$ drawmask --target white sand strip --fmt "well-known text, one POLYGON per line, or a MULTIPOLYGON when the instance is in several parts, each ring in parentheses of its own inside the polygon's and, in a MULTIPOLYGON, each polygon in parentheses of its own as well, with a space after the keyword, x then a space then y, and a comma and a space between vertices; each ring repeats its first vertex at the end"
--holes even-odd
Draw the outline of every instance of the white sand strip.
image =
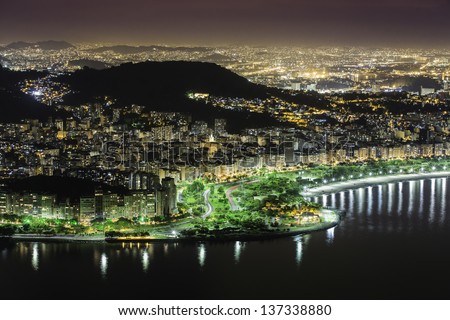
POLYGON ((392 182, 401 181, 405 181, 426 179, 444 177, 450 177, 450 171, 438 171, 440 172, 423 173, 401 174, 381 176, 376 176, 357 179, 339 182, 334 182, 316 187, 310 188, 305 190, 301 195, 308 196, 315 196, 325 194, 329 194, 339 192, 344 190, 376 185, 384 184, 392 182))

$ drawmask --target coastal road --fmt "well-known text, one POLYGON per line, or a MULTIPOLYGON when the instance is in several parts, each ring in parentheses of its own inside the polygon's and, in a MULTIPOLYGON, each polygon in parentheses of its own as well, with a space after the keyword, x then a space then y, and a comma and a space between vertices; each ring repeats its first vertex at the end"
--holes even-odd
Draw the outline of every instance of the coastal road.
POLYGON ((204 199, 204 202, 207 207, 207 211, 206 212, 202 217, 204 219, 210 215, 211 215, 213 211, 213 207, 210 202, 209 200, 209 196, 211 191, 212 190, 208 189, 204 191, 203 195, 204 199))

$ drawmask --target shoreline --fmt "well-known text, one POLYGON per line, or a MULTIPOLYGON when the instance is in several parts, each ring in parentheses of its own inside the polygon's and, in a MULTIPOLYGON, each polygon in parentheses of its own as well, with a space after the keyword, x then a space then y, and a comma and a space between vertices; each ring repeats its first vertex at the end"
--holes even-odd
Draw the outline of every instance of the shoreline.
POLYGON ((329 215, 331 212, 334 216, 334 219, 316 224, 298 227, 291 227, 283 231, 265 231, 242 233, 236 233, 216 235, 212 234, 199 236, 158 238, 150 237, 132 237, 128 238, 124 237, 111 238, 107 238, 103 236, 51 236, 27 234, 19 234, 8 237, 0 237, 0 241, 23 242, 33 242, 80 243, 120 243, 124 242, 139 243, 156 243, 185 242, 215 242, 238 241, 246 241, 267 240, 285 237, 295 236, 320 231, 324 231, 339 225, 345 215, 345 212, 337 209, 325 209, 329 215))
POLYGON ((80 236, 74 235, 76 236, 64 235, 54 235, 56 236, 50 235, 50 236, 34 234, 16 234, 9 237, 4 237, 1 239, 9 239, 13 241, 22 242, 65 242, 63 243, 78 242, 80 243, 85 242, 104 242, 106 237, 102 236, 80 236))
POLYGON ((365 178, 357 179, 341 182, 335 182, 324 185, 319 186, 310 188, 305 191, 301 193, 304 197, 309 197, 335 193, 356 188, 366 187, 376 185, 380 185, 389 183, 393 182, 406 181, 411 181, 424 179, 441 178, 450 177, 450 171, 438 171, 440 172, 420 173, 411 173, 381 176, 377 176, 365 178))

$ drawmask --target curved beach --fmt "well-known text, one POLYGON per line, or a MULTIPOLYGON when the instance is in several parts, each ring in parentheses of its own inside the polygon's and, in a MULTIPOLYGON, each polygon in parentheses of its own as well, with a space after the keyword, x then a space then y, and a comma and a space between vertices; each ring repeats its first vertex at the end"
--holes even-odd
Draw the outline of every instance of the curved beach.
POLYGON ((427 179, 445 177, 450 177, 450 171, 438 171, 440 172, 421 173, 405 174, 401 174, 382 176, 377 176, 358 179, 340 182, 335 182, 323 185, 316 187, 310 188, 301 193, 302 195, 308 197, 339 192, 345 190, 356 188, 365 187, 373 185, 377 185, 400 181, 405 181, 427 179))

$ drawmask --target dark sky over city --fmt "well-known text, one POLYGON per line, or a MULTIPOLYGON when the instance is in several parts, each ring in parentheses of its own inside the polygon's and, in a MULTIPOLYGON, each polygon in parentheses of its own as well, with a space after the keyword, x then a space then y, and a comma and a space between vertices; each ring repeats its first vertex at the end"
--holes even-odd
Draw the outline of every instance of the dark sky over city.
POLYGON ((448 16, 450 9, 450 0, 245 0, 39 0, 23 0, 19 1, 5 0, 0 5, 0 43, 21 40, 31 41, 53 39, 77 42, 94 41, 125 43, 211 44, 249 43, 254 44, 331 45, 377 45, 426 47, 435 46, 450 46, 450 20, 448 16))

